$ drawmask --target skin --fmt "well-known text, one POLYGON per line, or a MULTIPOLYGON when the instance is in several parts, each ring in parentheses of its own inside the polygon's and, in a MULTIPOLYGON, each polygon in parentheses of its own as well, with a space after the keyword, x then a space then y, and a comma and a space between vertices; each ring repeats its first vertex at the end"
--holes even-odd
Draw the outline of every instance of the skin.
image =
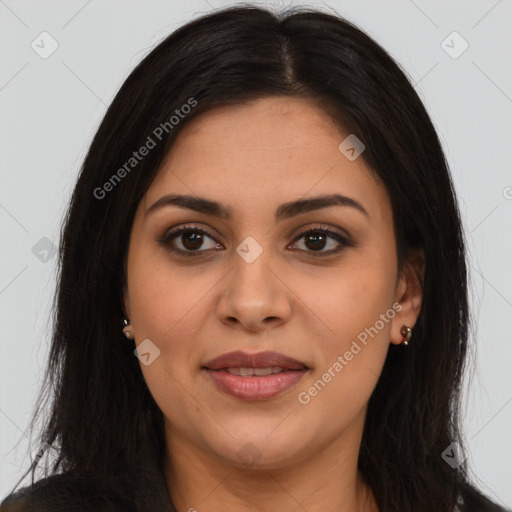
MULTIPOLYGON (((399 330, 404 324, 413 328, 421 306, 422 254, 412 254, 402 273, 398 274, 391 204, 385 187, 370 171, 362 157, 350 162, 337 148, 347 135, 313 104, 301 99, 271 97, 234 107, 221 107, 199 116, 183 128, 136 212, 129 245, 124 306, 137 345, 148 338, 160 349, 160 356, 141 368, 149 389, 165 417, 167 452, 166 478, 171 498, 179 512, 231 510, 250 511, 378 511, 374 495, 357 470, 357 460, 368 401, 380 375, 390 343, 398 344, 405 340, 399 330), (278 396, 264 401, 245 401, 220 392, 202 367, 211 358, 235 349, 252 353, 272 349, 301 361, 310 368, 299 383, 278 396), (391 309, 395 314, 378 332, 308 404, 299 403, 298 395, 311 387, 349 348, 358 335, 391 309), (332 206, 276 222, 273 213, 282 203, 336 192, 358 200, 370 217, 349 206, 332 206), (233 209, 234 218, 227 220, 170 205, 145 216, 145 210, 168 193, 195 195, 218 201, 233 209), (189 224, 207 231, 199 256, 189 257, 173 254, 158 242, 170 229, 189 224), (329 237, 324 246, 311 244, 311 236, 295 239, 303 230, 322 226, 348 236, 356 244, 326 258, 314 255, 341 246, 329 237), (264 251, 250 264, 235 251, 248 235, 254 238, 264 251), (253 461, 246 465, 238 455, 245 450, 253 454, 253 461), (392 309, 395 302, 401 305, 399 313, 392 309)), ((180 236, 168 244, 185 250, 195 245, 180 236)))

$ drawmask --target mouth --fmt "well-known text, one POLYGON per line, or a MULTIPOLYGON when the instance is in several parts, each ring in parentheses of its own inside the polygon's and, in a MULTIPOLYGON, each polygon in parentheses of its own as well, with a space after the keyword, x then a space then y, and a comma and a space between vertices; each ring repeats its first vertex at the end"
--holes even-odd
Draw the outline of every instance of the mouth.
POLYGON ((260 370, 272 370, 272 373, 279 373, 276 371, 272 369, 293 370, 301 370, 308 369, 306 365, 298 360, 277 352, 269 351, 264 351, 252 354, 241 351, 236 351, 223 354, 205 363, 204 368, 211 370, 223 370, 236 369, 245 370, 249 369, 260 370))
POLYGON ((298 383, 310 368, 301 362, 297 360, 276 352, 263 352, 252 354, 238 351, 222 355, 208 362, 202 367, 210 376, 219 391, 244 400, 265 400, 277 396, 298 383))
POLYGON ((231 375, 235 375, 245 377, 257 376, 258 377, 267 376, 284 372, 289 371, 299 371, 297 370, 291 370, 283 367, 273 366, 275 367, 259 368, 242 368, 244 367, 236 368, 230 367, 226 368, 222 368, 218 370, 212 370, 215 371, 222 371, 230 373, 231 375))

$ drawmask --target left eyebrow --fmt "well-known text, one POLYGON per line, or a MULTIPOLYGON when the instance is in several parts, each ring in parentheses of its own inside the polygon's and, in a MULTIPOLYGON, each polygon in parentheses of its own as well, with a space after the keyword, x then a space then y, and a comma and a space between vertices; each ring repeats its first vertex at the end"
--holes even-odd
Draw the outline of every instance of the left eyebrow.
POLYGON ((342 206, 351 207, 362 213, 370 219, 370 215, 360 202, 350 197, 338 194, 333 194, 331 195, 319 196, 311 198, 302 199, 283 204, 279 206, 276 212, 276 221, 286 219, 301 214, 332 206, 342 206))
MULTIPOLYGON (((333 206, 340 206, 351 207, 362 213, 369 219, 370 215, 360 202, 350 197, 338 194, 333 194, 297 200, 282 204, 277 209, 275 215, 276 221, 287 219, 301 214, 333 206)), ((225 219, 232 219, 232 209, 221 203, 206 198, 190 195, 168 194, 159 199, 145 211, 145 216, 166 206, 174 206, 225 219)))

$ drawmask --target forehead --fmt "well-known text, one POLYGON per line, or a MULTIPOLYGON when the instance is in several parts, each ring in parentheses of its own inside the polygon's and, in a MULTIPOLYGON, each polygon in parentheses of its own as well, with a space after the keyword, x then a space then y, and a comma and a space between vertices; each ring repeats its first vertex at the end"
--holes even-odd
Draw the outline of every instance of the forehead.
POLYGON ((228 205, 259 206, 274 202, 281 203, 301 196, 338 193, 356 197, 378 217, 385 217, 390 207, 385 188, 369 169, 361 157, 351 162, 338 149, 339 144, 349 135, 336 125, 320 108, 302 99, 282 97, 263 98, 243 105, 221 107, 204 113, 189 122, 178 135, 152 184, 149 188, 144 202, 148 206, 154 203, 162 194, 174 192, 209 196, 228 205))

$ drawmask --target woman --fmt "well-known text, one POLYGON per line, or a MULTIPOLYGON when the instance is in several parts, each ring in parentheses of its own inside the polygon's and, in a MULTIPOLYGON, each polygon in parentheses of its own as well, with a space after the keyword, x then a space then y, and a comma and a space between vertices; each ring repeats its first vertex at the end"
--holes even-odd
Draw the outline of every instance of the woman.
POLYGON ((247 6, 222 10, 189 23, 164 40, 132 72, 113 101, 91 145, 75 189, 63 231, 54 333, 44 398, 55 397, 41 436, 42 453, 56 452, 56 461, 40 480, 28 485, 7 497, 2 510, 180 511, 257 510, 462 512, 503 510, 469 483, 459 421, 460 384, 468 346, 468 311, 464 239, 454 191, 440 143, 423 105, 402 71, 384 50, 353 25, 337 17, 309 10, 274 14, 265 9, 247 6))

